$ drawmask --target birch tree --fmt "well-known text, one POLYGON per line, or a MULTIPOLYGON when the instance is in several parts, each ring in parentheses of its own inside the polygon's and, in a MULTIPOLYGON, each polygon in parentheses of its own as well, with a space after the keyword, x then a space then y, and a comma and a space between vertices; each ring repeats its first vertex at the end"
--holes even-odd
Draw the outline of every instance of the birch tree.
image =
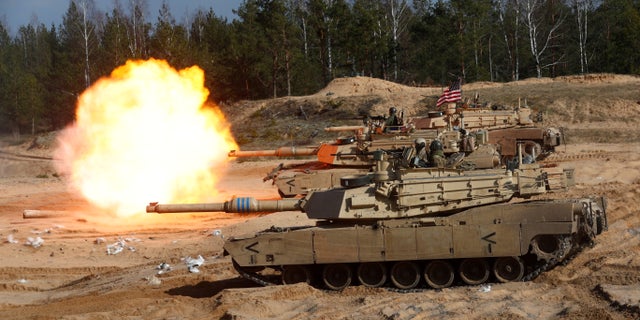
POLYGON ((400 41, 400 37, 403 35, 407 28, 410 9, 407 0, 388 0, 386 2, 388 13, 390 17, 392 42, 391 46, 393 63, 393 80, 398 81, 398 49, 400 41))
POLYGON ((82 60, 82 68, 84 87, 87 88, 91 85, 92 77, 92 59, 98 45, 98 41, 97 27, 95 23, 96 18, 99 14, 92 0, 76 0, 70 2, 70 6, 67 12, 63 18, 63 28, 61 31, 63 44, 67 49, 72 48, 79 48, 81 53, 77 52, 72 54, 69 62, 74 64, 82 60))
MULTIPOLYGON (((60 41, 63 49, 61 57, 56 67, 60 68, 58 78, 61 86, 58 90, 65 92, 69 99, 74 99, 83 91, 92 84, 92 75, 97 73, 94 59, 98 48, 99 40, 96 25, 93 20, 98 14, 92 1, 87 0, 81 1, 71 1, 68 9, 63 18, 63 22, 60 32, 60 41)), ((75 104, 75 101, 70 104, 75 104)))
POLYGON ((580 72, 583 74, 588 73, 587 43, 588 35, 588 20, 589 14, 593 9, 593 0, 572 0, 572 7, 574 14, 576 18, 576 22, 578 30, 578 42, 580 65, 580 72))
POLYGON ((148 5, 146 0, 129 0, 129 7, 130 13, 128 27, 127 31, 128 45, 131 57, 136 58, 144 58, 148 57, 148 49, 147 44, 151 27, 147 21, 146 16, 148 9, 148 5))
POLYGON ((520 6, 518 0, 501 0, 499 6, 498 15, 502 31, 509 64, 512 81, 519 81, 519 75, 520 63, 519 54, 519 48, 520 36, 519 32, 520 28, 520 6))
POLYGON ((296 21, 299 25, 302 44, 304 57, 307 58, 309 55, 309 23, 308 19, 309 13, 308 3, 304 0, 287 0, 286 5, 291 12, 292 20, 296 21))
POLYGON ((543 28, 544 16, 544 12, 541 10, 545 0, 522 0, 521 7, 524 23, 528 31, 528 37, 531 54, 535 61, 537 77, 542 78, 542 70, 557 63, 559 61, 552 61, 545 64, 546 59, 545 54, 550 49, 554 39, 558 36, 558 29, 564 21, 564 17, 560 17, 548 28, 543 28))
POLYGON ((127 59, 132 57, 128 49, 127 32, 127 24, 128 20, 119 1, 115 0, 114 3, 114 7, 110 14, 107 14, 102 39, 102 66, 103 73, 109 72, 118 66, 123 64, 127 59))

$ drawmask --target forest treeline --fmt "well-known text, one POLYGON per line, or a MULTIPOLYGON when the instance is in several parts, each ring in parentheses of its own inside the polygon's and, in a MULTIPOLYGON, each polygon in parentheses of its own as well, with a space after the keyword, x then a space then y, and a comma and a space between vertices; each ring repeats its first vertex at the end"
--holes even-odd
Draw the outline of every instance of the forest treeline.
POLYGON ((58 129, 73 121, 76 98, 92 83, 129 59, 165 58, 175 69, 198 65, 205 71, 207 87, 211 90, 210 99, 219 102, 267 98, 314 93, 336 77, 369 76, 405 84, 446 86, 460 77, 464 82, 487 81, 515 81, 526 78, 604 72, 627 74, 640 74, 640 0, 412 0, 244 0, 236 11, 237 17, 231 21, 216 14, 212 9, 198 11, 178 22, 165 2, 154 22, 146 16, 148 4, 143 0, 114 0, 111 12, 100 12, 92 0, 71 0, 61 24, 48 26, 34 22, 22 26, 12 36, 4 24, 0 27, 0 131, 18 134, 58 129))

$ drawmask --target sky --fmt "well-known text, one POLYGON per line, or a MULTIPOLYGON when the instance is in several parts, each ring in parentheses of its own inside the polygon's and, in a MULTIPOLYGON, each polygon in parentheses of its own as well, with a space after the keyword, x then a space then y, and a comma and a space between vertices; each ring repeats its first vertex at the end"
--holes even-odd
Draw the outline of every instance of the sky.
MULTIPOLYGON (((37 16, 38 22, 43 23, 48 28, 53 24, 57 27, 62 23, 62 19, 69 7, 70 0, 0 0, 0 21, 6 22, 9 28, 10 35, 14 36, 20 26, 28 25, 34 16, 37 16)), ((230 21, 237 17, 231 11, 237 9, 242 1, 238 0, 147 0, 149 7, 148 17, 147 21, 153 24, 157 21, 158 12, 163 2, 166 1, 168 4, 174 19, 179 23, 189 16, 196 12, 200 8, 206 11, 212 7, 216 15, 226 17, 230 21)), ((113 0, 94 0, 94 2, 99 9, 104 12, 110 12, 113 8, 113 0)), ((122 6, 126 8, 129 0, 119 0, 122 6)))

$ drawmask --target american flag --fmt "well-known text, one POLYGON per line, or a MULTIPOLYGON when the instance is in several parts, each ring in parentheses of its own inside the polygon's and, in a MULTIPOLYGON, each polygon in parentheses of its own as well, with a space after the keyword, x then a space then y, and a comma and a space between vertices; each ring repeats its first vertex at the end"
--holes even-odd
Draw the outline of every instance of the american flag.
POLYGON ((459 79, 453 83, 450 87, 445 89, 443 93, 438 100, 436 106, 438 107, 441 105, 446 102, 456 102, 461 100, 461 79, 459 79))

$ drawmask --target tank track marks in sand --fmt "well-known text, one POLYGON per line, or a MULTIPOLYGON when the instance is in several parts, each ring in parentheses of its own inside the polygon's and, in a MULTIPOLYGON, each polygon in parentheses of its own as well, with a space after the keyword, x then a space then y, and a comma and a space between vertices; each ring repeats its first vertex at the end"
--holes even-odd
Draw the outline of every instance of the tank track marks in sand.
MULTIPOLYGON (((543 273, 550 270, 559 265, 566 265, 586 247, 592 247, 594 242, 589 242, 576 246, 571 243, 573 239, 569 236, 565 236, 560 239, 560 249, 555 251, 550 259, 547 255, 547 260, 541 258, 531 271, 526 272, 520 282, 525 282, 533 280, 543 273)), ((253 272, 244 269, 232 260, 233 267, 241 276, 262 286, 267 286, 282 285, 281 281, 275 282, 266 277, 261 275, 257 272, 253 272)), ((424 288, 402 289, 396 288, 388 283, 381 287, 391 292, 406 293, 416 293, 423 292, 427 290, 437 290, 429 287, 424 288)), ((465 286, 465 284, 461 281, 457 275, 453 286, 465 286)), ((421 277, 421 285, 425 286, 423 277, 421 277)), ((334 291, 330 289, 325 289, 328 291, 334 291)), ((317 288, 322 290, 324 288, 317 288)))
POLYGON ((631 151, 625 152, 613 152, 602 150, 598 150, 594 151, 583 152, 578 154, 573 154, 553 153, 549 155, 543 160, 538 162, 545 163, 568 162, 572 161, 589 160, 595 160, 611 158, 623 158, 622 155, 631 153, 631 151))
POLYGON ((123 268, 103 266, 105 267, 88 267, 66 268, 54 268, 38 267, 34 268, 24 267, 8 267, 0 268, 0 291, 35 291, 39 292, 59 289, 68 287, 96 278, 98 274, 115 273, 120 272, 123 268), (36 283, 46 282, 50 284, 43 287, 43 285, 35 286, 16 283, 16 279, 27 279, 31 282, 36 283))
POLYGON ((10 160, 21 161, 46 161, 55 160, 51 157, 46 157, 29 155, 13 153, 8 152, 4 151, 0 151, 0 159, 10 160))
POLYGON ((637 319, 640 318, 640 305, 631 305, 624 303, 622 303, 612 296, 607 288, 611 285, 604 286, 599 284, 593 288, 593 293, 605 300, 610 302, 610 306, 618 311, 623 313, 628 314, 629 318, 633 318, 637 319))

